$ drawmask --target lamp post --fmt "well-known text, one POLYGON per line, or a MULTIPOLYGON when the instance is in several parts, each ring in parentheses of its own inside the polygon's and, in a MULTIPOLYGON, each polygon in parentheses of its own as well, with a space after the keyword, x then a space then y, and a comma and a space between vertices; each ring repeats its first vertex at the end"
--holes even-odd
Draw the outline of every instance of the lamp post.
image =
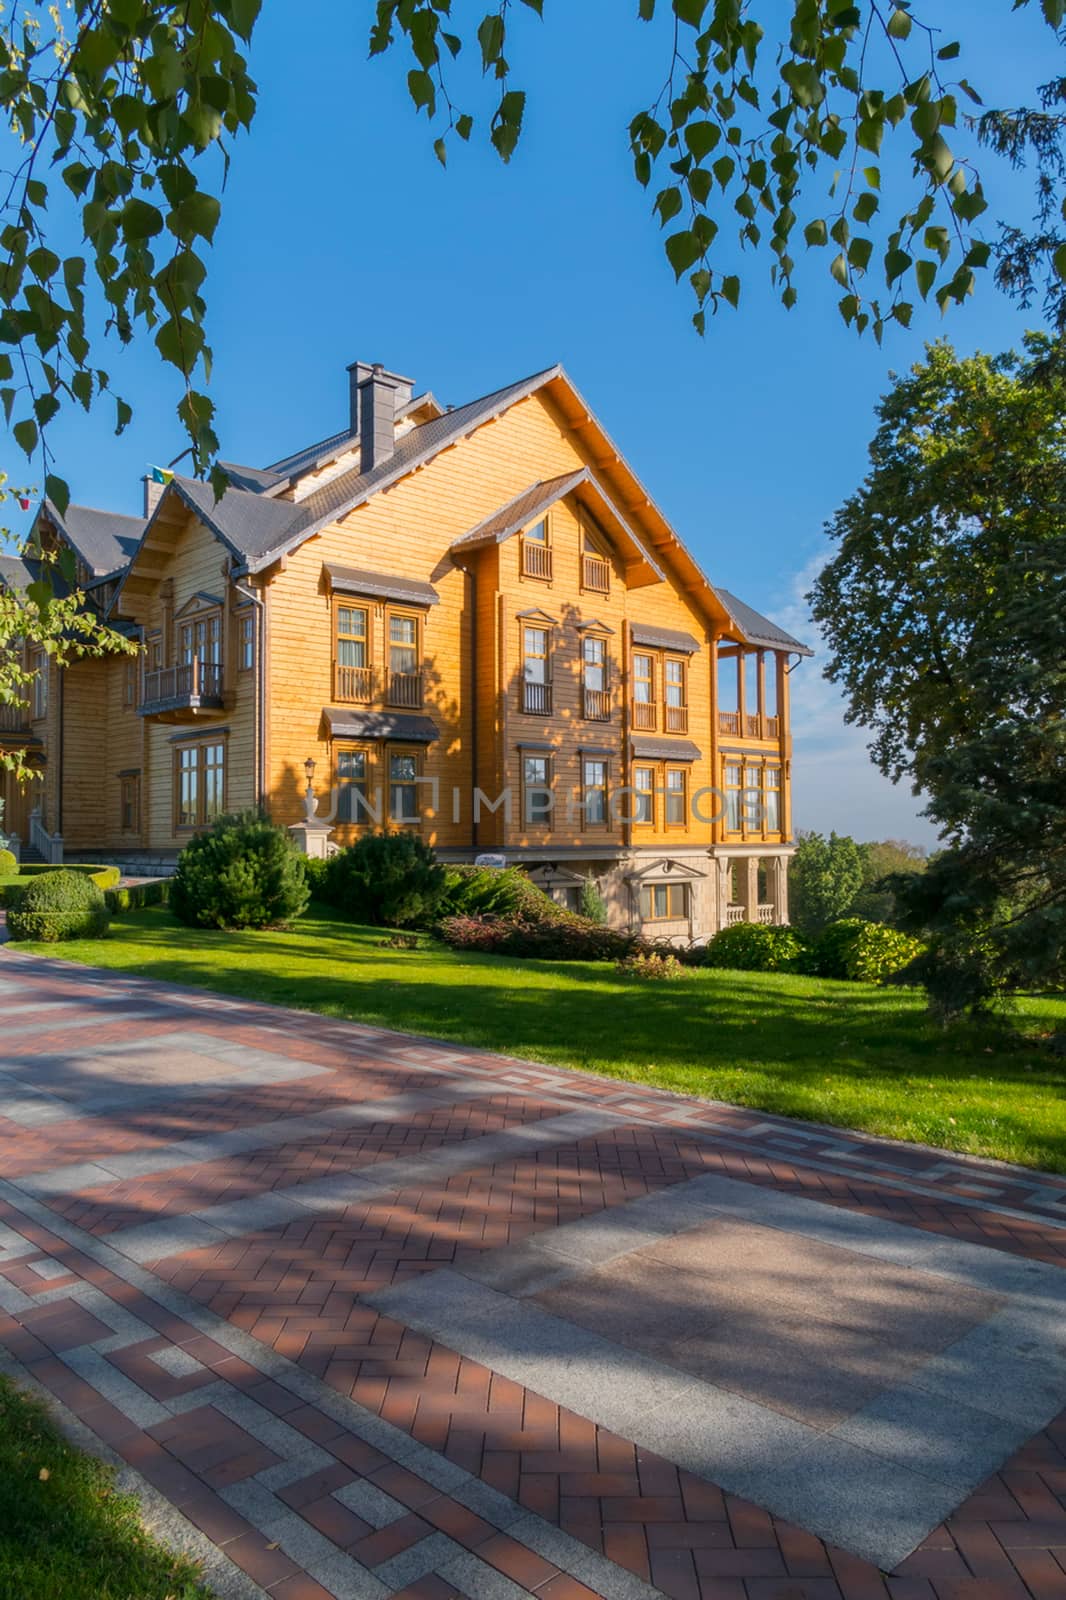
POLYGON ((314 820, 316 811, 316 801, 313 790, 313 778, 316 764, 313 757, 308 757, 303 764, 306 777, 306 790, 304 798, 305 817, 308 822, 314 820))

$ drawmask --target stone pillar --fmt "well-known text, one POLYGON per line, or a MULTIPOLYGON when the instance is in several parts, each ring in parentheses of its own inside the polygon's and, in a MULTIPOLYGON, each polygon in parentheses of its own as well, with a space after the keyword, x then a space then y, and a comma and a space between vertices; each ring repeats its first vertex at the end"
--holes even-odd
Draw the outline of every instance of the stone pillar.
POLYGON ((759 888, 759 857, 749 856, 742 861, 742 896, 745 909, 745 921, 758 922, 759 888))
POLYGON ((731 858, 723 857, 718 859, 717 894, 717 928, 721 929, 727 926, 727 908, 730 902, 731 894, 731 878, 733 862, 731 858))
POLYGON ((781 855, 774 859, 774 886, 775 920, 777 925, 786 926, 789 922, 788 879, 789 857, 781 855))

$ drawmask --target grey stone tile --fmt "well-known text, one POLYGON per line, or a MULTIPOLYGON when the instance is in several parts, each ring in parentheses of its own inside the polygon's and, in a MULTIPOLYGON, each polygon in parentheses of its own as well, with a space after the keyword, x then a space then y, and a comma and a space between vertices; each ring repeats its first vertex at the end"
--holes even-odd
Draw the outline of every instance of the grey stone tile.
POLYGON ((159 1350, 149 1353, 149 1359, 169 1374, 177 1378, 184 1378, 207 1370, 203 1364, 181 1347, 169 1345, 159 1350))
POLYGON ((917 1389, 1022 1426, 1029 1436, 1046 1426, 1066 1405, 1066 1389, 1059 1361, 1042 1359, 1039 1351, 1031 1350, 1008 1355, 1001 1345, 991 1350, 983 1329, 979 1329, 916 1367, 910 1375, 910 1384, 917 1389))
POLYGON ((224 1243, 230 1236, 197 1218, 187 1217, 172 1217, 159 1222, 140 1224, 128 1229, 116 1231, 107 1237, 111 1248, 135 1262, 149 1262, 173 1254, 224 1243))
POLYGON ((958 1397, 946 1397, 909 1384, 886 1392, 833 1430, 834 1436, 939 1481, 969 1489, 996 1470, 1029 1437, 1025 1426, 963 1403, 958 1397))
POLYGON ((388 1600, 393 1591, 371 1573, 345 1554, 337 1552, 328 1557, 314 1560, 306 1566, 310 1576, 338 1600, 388 1600))
POLYGON ((261 1231, 284 1224, 300 1214, 301 1208, 287 1191, 271 1191, 267 1190, 243 1199, 208 1207, 190 1214, 191 1218, 224 1234, 239 1236, 245 1233, 261 1231))
POLYGON ((366 1479, 359 1478, 333 1492, 333 1497, 375 1529, 384 1528, 407 1514, 407 1508, 366 1479))
POLYGON ((71 1193, 84 1189, 110 1185, 114 1183, 114 1177, 108 1169, 95 1163, 83 1163, 58 1168, 40 1173, 25 1176, 17 1180, 18 1186, 32 1193, 43 1194, 58 1194, 71 1193))
POLYGON ((464 1551, 461 1555, 448 1562, 439 1569, 439 1574, 470 1600, 536 1600, 530 1592, 472 1554, 464 1551))
POLYGON ((962 1497, 957 1485, 940 1483, 832 1435, 823 1435, 797 1459, 765 1474, 753 1499, 776 1516, 786 1518, 827 1541, 860 1555, 885 1571, 892 1571, 956 1506, 962 1497))
POLYGON ((90 1384, 107 1400, 138 1426, 145 1429, 170 1419, 171 1413, 166 1407, 154 1399, 92 1349, 84 1346, 62 1352, 59 1358, 74 1372, 90 1384))
POLYGON ((429 1573, 436 1571, 465 1554, 464 1549, 442 1532, 435 1532, 374 1568, 374 1575, 391 1590, 401 1590, 429 1573))

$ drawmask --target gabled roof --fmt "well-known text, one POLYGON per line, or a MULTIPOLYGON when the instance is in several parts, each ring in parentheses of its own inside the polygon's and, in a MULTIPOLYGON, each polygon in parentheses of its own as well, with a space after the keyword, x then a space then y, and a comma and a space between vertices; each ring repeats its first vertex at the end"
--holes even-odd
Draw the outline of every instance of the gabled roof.
POLYGON ((234 487, 256 493, 267 493, 288 483, 289 479, 270 470, 251 467, 235 463, 220 461, 219 465, 226 474, 234 487))
POLYGON ((777 625, 728 591, 719 587, 717 592, 745 642, 752 645, 776 649, 784 649, 808 657, 813 656, 813 651, 777 625))
POLYGON ((70 503, 62 516, 51 500, 44 499, 43 509, 95 577, 102 578, 115 573, 125 567, 135 553, 146 526, 145 519, 70 503))
POLYGON ((540 481, 523 491, 464 535, 454 541, 451 548, 457 550, 480 547, 494 543, 501 543, 538 519, 555 503, 588 479, 587 469, 581 468, 570 473, 548 480, 540 481))

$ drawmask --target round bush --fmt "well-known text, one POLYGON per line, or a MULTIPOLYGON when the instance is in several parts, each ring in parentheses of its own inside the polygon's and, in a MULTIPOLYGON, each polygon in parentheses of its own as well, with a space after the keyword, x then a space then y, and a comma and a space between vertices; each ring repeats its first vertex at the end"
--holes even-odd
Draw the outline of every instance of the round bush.
POLYGON ((738 922, 720 930, 704 948, 702 964, 709 967, 748 971, 775 971, 793 969, 803 949, 801 941, 790 928, 749 922, 738 922))
POLYGON ((825 930, 807 956, 805 968, 819 976, 856 981, 881 982, 908 967, 925 950, 922 942, 887 925, 848 917, 832 924, 825 930))
POLYGON ((674 954, 659 952, 643 952, 639 951, 616 962, 616 969, 620 975, 645 981, 676 981, 687 976, 686 969, 674 954))
POLYGON ((183 850, 171 885, 170 904, 177 917, 191 926, 229 928, 260 928, 284 923, 302 913, 309 900, 304 857, 298 852, 286 831, 254 811, 219 818, 209 831, 195 837, 183 850))
POLYGON ((15 875, 18 871, 18 863, 14 854, 5 848, 0 848, 0 877, 15 875))
POLYGON ((32 879, 8 913, 8 931, 13 939, 54 942, 68 939, 101 937, 107 932, 110 918, 102 891, 88 876, 60 869, 32 879))
POLYGON ((432 921, 445 887, 445 868, 437 862, 434 851, 415 833, 368 834, 329 860, 325 876, 325 899, 357 922, 397 927, 432 921))

